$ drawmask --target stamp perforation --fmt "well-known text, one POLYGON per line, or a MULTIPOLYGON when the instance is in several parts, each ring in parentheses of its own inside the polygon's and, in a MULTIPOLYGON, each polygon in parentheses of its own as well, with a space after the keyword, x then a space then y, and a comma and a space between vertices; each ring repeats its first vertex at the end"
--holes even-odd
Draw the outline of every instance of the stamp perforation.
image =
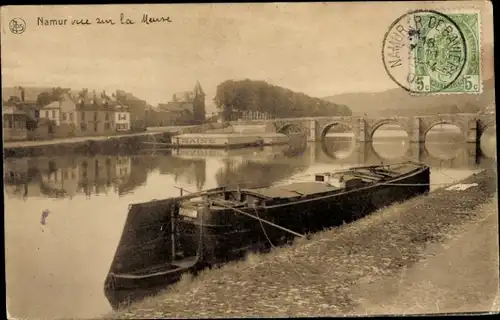
MULTIPOLYGON (((436 93, 434 92, 427 92, 413 93, 413 95, 418 96, 432 96, 437 94, 442 95, 459 95, 463 94, 472 95, 481 95, 484 90, 484 81, 483 77, 484 73, 484 63, 483 63, 485 56, 484 47, 482 42, 483 38, 484 19, 482 19, 481 12, 480 8, 474 7, 461 7, 457 8, 443 7, 436 8, 431 9, 444 14, 449 13, 454 13, 458 11, 462 10, 473 13, 477 13, 478 17, 478 38, 480 54, 479 83, 480 89, 476 92, 458 92, 444 91, 436 93)), ((407 11, 410 12, 411 10, 407 11)))
POLYGON ((482 36, 484 22, 479 9, 466 7, 467 8, 445 8, 411 9, 394 21, 385 36, 382 50, 384 65, 391 79, 412 95, 419 96, 455 94, 482 94, 484 85, 483 81, 485 53, 482 36), (407 67, 406 76, 396 69, 394 63, 394 41, 396 35, 402 39, 398 47, 400 51, 395 55, 405 54, 401 50, 404 46, 407 50, 407 67))

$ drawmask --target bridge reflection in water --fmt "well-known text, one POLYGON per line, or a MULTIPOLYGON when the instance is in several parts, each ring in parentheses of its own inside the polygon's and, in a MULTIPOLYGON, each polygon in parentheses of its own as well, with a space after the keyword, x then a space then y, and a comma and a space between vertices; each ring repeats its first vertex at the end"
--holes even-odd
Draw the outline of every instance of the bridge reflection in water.
POLYGON ((355 141, 354 137, 350 132, 332 133, 326 136, 323 141, 312 145, 314 156, 312 161, 316 163, 362 164, 369 165, 408 160, 412 160, 425 163, 432 167, 459 168, 472 167, 476 165, 492 163, 492 159, 496 158, 496 128, 491 129, 483 134, 480 145, 463 141, 462 134, 449 127, 430 130, 426 137, 426 143, 410 143, 406 132, 392 128, 374 133, 372 142, 360 143, 355 141))

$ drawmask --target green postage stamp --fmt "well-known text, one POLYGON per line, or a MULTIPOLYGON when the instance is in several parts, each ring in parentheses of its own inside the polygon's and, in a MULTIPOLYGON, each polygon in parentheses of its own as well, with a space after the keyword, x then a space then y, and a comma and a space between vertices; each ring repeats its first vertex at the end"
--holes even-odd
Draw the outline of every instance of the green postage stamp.
POLYGON ((413 62, 409 65, 415 69, 409 71, 415 75, 415 80, 412 84, 412 91, 416 93, 424 92, 437 93, 480 93, 482 89, 481 80, 481 63, 480 28, 479 13, 475 12, 461 13, 444 13, 450 20, 431 12, 422 12, 416 14, 413 20, 420 39, 415 44, 412 54, 413 62))
POLYGON ((481 61, 481 24, 479 11, 473 10, 440 11, 430 10, 414 10, 398 18, 391 26, 384 39, 383 52, 384 66, 390 77, 404 89, 415 95, 426 94, 439 94, 466 93, 477 94, 482 92, 481 61))

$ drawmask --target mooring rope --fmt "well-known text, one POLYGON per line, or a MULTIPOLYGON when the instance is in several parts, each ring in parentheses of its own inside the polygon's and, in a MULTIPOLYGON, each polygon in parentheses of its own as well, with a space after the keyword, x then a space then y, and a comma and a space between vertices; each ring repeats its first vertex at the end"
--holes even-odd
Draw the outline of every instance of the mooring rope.
MULTIPOLYGON (((412 161, 412 162, 419 163, 419 164, 427 166, 427 164, 423 162, 416 160, 412 159, 412 158, 407 156, 403 156, 403 157, 412 161)), ((448 175, 440 170, 441 171, 436 171, 447 177, 454 181, 449 183, 456 183, 457 181, 456 179, 448 175)))
MULTIPOLYGON (((266 223, 284 231, 288 232, 296 236, 300 237, 304 237, 305 236, 301 234, 294 231, 278 225, 268 221, 252 215, 241 210, 231 207, 228 206, 223 203, 216 200, 212 200, 212 202, 218 205, 227 209, 230 209, 236 212, 260 221, 266 223)), ((183 188, 179 188, 189 193, 194 193, 184 188, 183 188)), ((180 187, 175 187, 178 188, 180 187)))
POLYGON ((294 231, 278 225, 258 217, 254 216, 243 211, 232 207, 226 206, 225 204, 221 203, 216 200, 212 200, 214 203, 227 209, 231 209, 236 212, 265 223, 284 231, 285 231, 299 237, 303 237, 305 236, 301 234, 294 231))

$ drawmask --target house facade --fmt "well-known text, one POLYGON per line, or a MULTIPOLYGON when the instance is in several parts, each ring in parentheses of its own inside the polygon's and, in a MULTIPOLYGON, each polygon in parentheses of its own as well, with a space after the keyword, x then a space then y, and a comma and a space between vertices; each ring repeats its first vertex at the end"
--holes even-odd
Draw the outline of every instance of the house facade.
POLYGON ((40 118, 40 111, 41 107, 38 102, 38 98, 40 94, 52 92, 53 88, 47 87, 27 87, 18 86, 12 87, 2 88, 2 99, 8 102, 27 114, 29 118, 33 119, 36 123, 40 118))
POLYGON ((158 126, 181 125, 192 124, 194 119, 193 112, 194 114, 194 107, 192 102, 180 101, 172 101, 166 104, 159 104, 157 110, 155 114, 155 119, 151 120, 155 122, 154 126, 158 126))
POLYGON ((146 110, 148 109, 148 105, 146 101, 136 97, 132 94, 121 90, 117 90, 113 95, 113 99, 114 99, 120 103, 127 106, 130 114, 130 123, 131 131, 144 131, 146 127, 145 121, 146 117, 146 110))
POLYGON ((3 126, 3 136, 5 141, 14 140, 25 140, 28 138, 27 121, 27 117, 26 113, 19 110, 15 107, 11 106, 2 106, 3 126))
POLYGON ((126 132, 131 130, 131 115, 129 111, 128 107, 125 106, 117 102, 115 104, 115 110, 114 119, 116 131, 121 132, 126 132))
POLYGON ((60 102, 58 101, 54 101, 40 108, 40 118, 43 118, 54 122, 58 127, 60 124, 60 118, 61 114, 60 109, 60 102))
POLYGON ((197 81, 196 85, 192 91, 187 91, 175 93, 172 98, 172 101, 167 104, 167 108, 174 110, 181 108, 185 110, 188 108, 192 108, 192 123, 195 124, 203 123, 205 119, 205 94, 202 88, 200 83, 197 81))
POLYGON ((99 97, 95 94, 91 97, 84 96, 80 98, 77 103, 78 116, 77 120, 78 122, 78 130, 81 135, 105 135, 115 133, 115 111, 113 106, 107 98, 99 97))
POLYGON ((57 138, 78 136, 82 135, 78 128, 78 124, 77 105, 74 97, 72 97, 68 90, 62 93, 57 101, 50 102, 49 104, 45 105, 40 108, 40 119, 44 119, 55 124, 53 131, 54 131, 53 137, 59 137, 57 138))
POLYGON ((148 126, 161 126, 176 125, 199 124, 205 122, 205 94, 199 82, 197 82, 193 90, 174 93, 171 101, 165 104, 159 104, 157 110, 151 113, 151 115, 148 119, 148 126))

